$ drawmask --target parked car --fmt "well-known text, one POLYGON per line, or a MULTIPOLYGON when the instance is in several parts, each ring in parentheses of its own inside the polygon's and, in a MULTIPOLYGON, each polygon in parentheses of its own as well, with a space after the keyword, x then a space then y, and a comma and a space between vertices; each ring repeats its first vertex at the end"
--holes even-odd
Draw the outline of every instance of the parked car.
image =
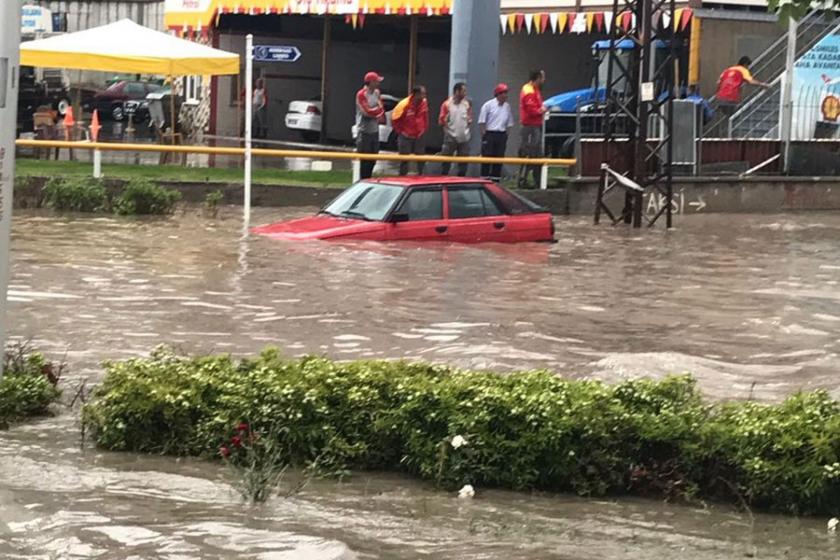
POLYGON ((160 91, 162 86, 150 82, 123 80, 114 83, 106 89, 97 93, 86 110, 91 112, 95 109, 98 109, 100 117, 104 119, 109 118, 118 122, 123 120, 127 117, 126 102, 138 102, 131 107, 135 112, 136 118, 142 119, 146 117, 136 112, 143 112, 145 99, 148 94, 160 91))
MULTIPOLYGON (((393 130, 392 123, 392 113, 395 106, 399 103, 400 99, 391 95, 386 94, 382 94, 381 97, 385 111, 386 122, 379 125, 379 139, 381 144, 388 149, 396 150, 396 134, 393 130)), ((355 123, 351 128, 351 135, 355 142, 358 135, 358 128, 355 123)))
POLYGON ((498 242, 554 241, 554 225, 551 215, 547 210, 528 200, 493 183, 480 179, 418 176, 414 177, 380 178, 363 181, 351 186, 314 216, 271 224, 253 228, 253 233, 283 240, 349 240, 395 241, 400 240, 461 242, 465 243, 498 242))
POLYGON ((307 101, 296 100, 289 103, 289 107, 285 117, 285 124, 287 128, 300 131, 304 140, 308 142, 314 142, 319 139, 321 130, 323 105, 319 98, 315 98, 307 101))

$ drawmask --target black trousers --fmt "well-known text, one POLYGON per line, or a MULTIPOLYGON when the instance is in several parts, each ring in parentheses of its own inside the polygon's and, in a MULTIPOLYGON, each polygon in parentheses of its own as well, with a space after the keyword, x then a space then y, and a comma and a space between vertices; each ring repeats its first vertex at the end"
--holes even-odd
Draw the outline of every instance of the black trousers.
MULTIPOLYGON (((374 154, 379 153, 379 134, 378 133, 359 133, 357 140, 357 153, 370 153, 374 154)), ((372 177, 373 172, 376 162, 375 160, 364 160, 360 162, 360 173, 361 179, 367 179, 372 177)))
MULTIPOLYGON (((507 132, 497 131, 486 131, 482 139, 481 151, 481 155, 485 157, 505 157, 507 140, 508 136, 507 132)), ((500 181, 502 173, 502 164, 482 164, 480 173, 482 177, 488 177, 497 182, 500 181)))
MULTIPOLYGON (((425 135, 418 138, 410 138, 401 134, 398 138, 398 152, 402 155, 425 155, 425 135)), ((401 161, 399 168, 399 175, 403 176, 408 174, 409 163, 405 161, 401 161)), ((425 162, 419 161, 416 163, 418 175, 423 175, 425 166, 425 162)))

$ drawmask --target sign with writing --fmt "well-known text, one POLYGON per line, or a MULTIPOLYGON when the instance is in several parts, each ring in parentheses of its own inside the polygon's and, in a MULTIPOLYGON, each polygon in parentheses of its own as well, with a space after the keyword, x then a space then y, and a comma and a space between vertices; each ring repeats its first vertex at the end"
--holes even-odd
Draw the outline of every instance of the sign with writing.
POLYGON ((259 62, 281 62, 292 63, 296 62, 301 58, 302 54, 299 48, 295 46, 277 46, 255 45, 253 48, 253 53, 254 61, 259 62))
POLYGON ((164 8, 165 12, 204 12, 210 10, 212 4, 212 0, 165 0, 164 8))
POLYGON ((796 61, 793 76, 793 89, 792 140, 805 140, 813 138, 817 129, 819 123, 837 124, 840 117, 840 34, 832 34, 823 38, 796 61))
POLYGON ((309 13, 322 14, 326 13, 347 14, 352 14, 359 13, 360 9, 360 5, 359 0, 289 0, 289 6, 292 12, 302 13, 311 14, 309 13))
POLYGON ((29 5, 22 6, 21 19, 21 34, 44 33, 51 33, 53 30, 53 21, 51 11, 45 8, 39 6, 29 5))

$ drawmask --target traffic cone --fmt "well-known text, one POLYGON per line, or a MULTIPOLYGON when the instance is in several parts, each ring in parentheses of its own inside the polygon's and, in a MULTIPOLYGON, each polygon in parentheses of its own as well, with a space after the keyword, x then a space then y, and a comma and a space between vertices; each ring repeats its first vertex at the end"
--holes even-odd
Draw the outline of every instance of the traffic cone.
POLYGON ((66 140, 70 140, 71 133, 72 129, 75 124, 75 118, 74 120, 73 110, 72 106, 68 106, 64 117, 63 122, 65 133, 66 140))
POLYGON ((98 111, 99 110, 95 109, 92 116, 90 127, 90 132, 93 142, 98 142, 98 135, 101 128, 98 115, 98 111))

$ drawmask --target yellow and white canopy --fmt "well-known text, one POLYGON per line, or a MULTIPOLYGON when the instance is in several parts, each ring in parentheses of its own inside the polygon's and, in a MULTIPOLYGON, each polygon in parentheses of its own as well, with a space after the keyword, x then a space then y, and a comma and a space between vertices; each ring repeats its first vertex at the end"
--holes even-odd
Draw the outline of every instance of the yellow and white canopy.
POLYGON ((128 19, 124 19, 113 23, 90 29, 29 42, 22 43, 20 49, 21 65, 32 66, 133 73, 171 76, 194 75, 217 75, 238 74, 240 67, 238 55, 199 44, 141 26, 128 19))

